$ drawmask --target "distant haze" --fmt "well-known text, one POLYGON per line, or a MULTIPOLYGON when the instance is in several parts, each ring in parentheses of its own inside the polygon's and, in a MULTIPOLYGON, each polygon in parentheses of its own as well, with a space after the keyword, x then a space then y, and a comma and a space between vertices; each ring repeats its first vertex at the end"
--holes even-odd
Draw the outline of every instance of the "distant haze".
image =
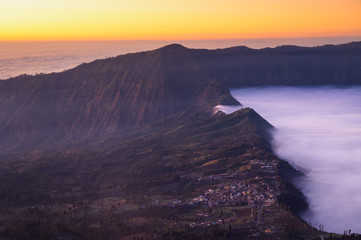
POLYGON ((57 72, 72 68, 82 63, 104 58, 118 56, 116 55, 155 49, 173 43, 179 43, 189 48, 203 48, 210 49, 223 48, 242 45, 253 48, 257 48, 274 47, 282 45, 315 46, 327 44, 336 44, 345 43, 353 41, 360 41, 361 37, 329 37, 327 38, 298 38, 284 39, 280 38, 268 39, 242 39, 220 40, 183 40, 179 41, 175 40, 163 41, 121 41, 99 42, 0 42, 0 79, 5 79, 23 74, 31 74, 57 72))
MULTIPOLYGON (((279 157, 288 161, 297 168, 301 170, 307 175, 296 183, 307 197, 310 205, 310 211, 302 215, 304 219, 317 227, 322 223, 327 231, 341 233, 345 230, 361 233, 361 116, 361 87, 336 88, 330 87, 303 88, 277 87, 268 87, 266 88, 252 88, 233 90, 232 95, 245 106, 253 108, 270 123, 275 126, 273 147, 275 152, 279 157)), ((223 110, 231 113, 230 107, 223 110)))

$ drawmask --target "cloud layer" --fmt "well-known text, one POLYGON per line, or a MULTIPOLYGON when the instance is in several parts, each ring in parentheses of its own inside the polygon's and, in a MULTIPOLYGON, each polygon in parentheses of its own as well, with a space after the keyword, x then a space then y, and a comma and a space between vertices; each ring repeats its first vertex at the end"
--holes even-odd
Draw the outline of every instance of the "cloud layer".
POLYGON ((306 173, 306 177, 296 183, 307 197, 310 204, 310 211, 304 213, 303 218, 315 226, 323 224, 327 231, 342 233, 346 230, 361 233, 361 102, 361 87, 336 88, 330 87, 306 88, 273 87, 253 88, 232 90, 232 95, 245 106, 253 108, 273 125, 275 126, 273 147, 279 157, 288 161, 297 168, 301 169, 306 173))

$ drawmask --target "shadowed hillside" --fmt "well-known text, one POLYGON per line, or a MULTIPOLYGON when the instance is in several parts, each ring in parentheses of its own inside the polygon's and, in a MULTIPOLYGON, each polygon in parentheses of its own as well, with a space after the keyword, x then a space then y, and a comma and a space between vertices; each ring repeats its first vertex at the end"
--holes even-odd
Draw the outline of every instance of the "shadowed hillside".
POLYGON ((237 104, 238 102, 231 97, 228 89, 208 76, 190 54, 190 50, 178 45, 172 45, 153 51, 126 55, 81 65, 74 69, 60 73, 32 76, 23 76, 6 81, 0 82, 0 141, 2 149, 14 149, 27 148, 65 141, 83 139, 89 137, 103 136, 120 129, 145 125, 183 110, 190 108, 197 110, 210 108, 220 102, 237 104))
MULTIPOLYGON (((254 111, 254 110, 246 108, 238 111, 228 116, 222 113, 211 116, 206 112, 188 113, 191 117, 185 120, 183 116, 176 115, 166 120, 152 125, 150 129, 142 131, 143 137, 134 137, 129 140, 122 141, 110 139, 94 150, 69 152, 65 151, 58 151, 46 152, 33 158, 29 155, 5 164, 0 172, 1 178, 0 189, 6 189, 10 184, 14 188, 20 189, 15 196, 8 195, 9 201, 4 198, 6 204, 24 204, 35 201, 53 201, 45 193, 49 191, 59 194, 59 180, 69 192, 73 188, 79 187, 90 192, 101 191, 103 186, 116 185, 121 188, 121 192, 148 194, 162 193, 172 184, 175 176, 197 176, 212 173, 222 173, 242 166, 241 155, 261 156, 270 154, 269 136, 267 130, 273 127, 254 111), (218 162, 218 164, 204 165, 209 161, 218 162), (229 164, 228 168, 221 167, 225 163, 229 164), (25 194, 32 188, 33 194, 25 194), (122 189, 129 185, 128 189, 122 189)), ((181 191, 175 187, 173 191, 181 191)), ((3 191, 2 196, 7 195, 3 191)))
POLYGON ((274 48, 268 48, 257 50, 244 47, 238 47, 216 50, 194 50, 193 53, 203 68, 214 78, 218 80, 230 88, 238 88, 248 86, 267 86, 274 85, 297 86, 332 85, 361 85, 361 42, 355 42, 353 43, 338 45, 329 45, 317 47, 282 46, 274 48))
POLYGON ((346 45, 305 48, 286 46, 270 49, 255 50, 244 47, 215 50, 188 49, 176 44, 151 51, 124 55, 84 64, 65 72, 32 76, 24 75, 0 82, 0 148, 1 152, 0 171, 0 239, 61 239, 65 236, 75 239, 250 239, 257 237, 268 239, 313 239, 323 234, 294 215, 308 208, 307 199, 288 180, 300 173, 274 155, 270 147, 270 130, 272 126, 252 109, 245 108, 228 115, 213 110, 217 104, 231 105, 240 104, 230 94, 229 87, 281 85, 361 84, 361 42, 346 45))
MULTIPOLYGON (((187 109, 211 111, 216 104, 239 104, 229 93, 228 88, 233 87, 276 85, 286 85, 361 84, 361 42, 335 46, 331 45, 311 48, 288 46, 255 50, 244 47, 238 47, 216 50, 202 50, 188 49, 180 45, 174 44, 153 51, 129 54, 81 65, 65 72, 32 76, 23 76, 0 82, 0 141, 2 150, 30 149, 37 146, 49 146, 104 136, 133 127, 139 128, 163 118, 187 109)), ((124 130, 121 135, 127 136, 124 130)))

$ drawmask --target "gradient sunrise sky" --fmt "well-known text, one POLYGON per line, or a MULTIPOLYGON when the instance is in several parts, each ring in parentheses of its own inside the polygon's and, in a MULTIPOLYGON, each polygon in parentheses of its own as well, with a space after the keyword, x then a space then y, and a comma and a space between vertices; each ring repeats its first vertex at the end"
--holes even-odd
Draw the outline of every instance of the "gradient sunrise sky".
POLYGON ((34 0, 0 0, 0 41, 44 41, 85 40, 121 40, 144 39, 212 39, 243 38, 266 38, 311 37, 342 36, 361 36, 361 0, 34 0))

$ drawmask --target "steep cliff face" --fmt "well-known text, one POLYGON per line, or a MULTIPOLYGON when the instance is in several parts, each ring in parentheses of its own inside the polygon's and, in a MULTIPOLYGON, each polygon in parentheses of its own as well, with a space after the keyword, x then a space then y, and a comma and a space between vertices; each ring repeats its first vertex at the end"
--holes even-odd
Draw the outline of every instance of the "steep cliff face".
POLYGON ((210 78, 193 58, 189 50, 179 45, 171 45, 154 51, 125 55, 104 60, 98 60, 61 73, 32 76, 23 76, 0 83, 0 141, 3 148, 15 149, 19 147, 30 147, 38 145, 105 135, 120 129, 143 126, 191 107, 196 110, 209 108, 222 101, 226 100, 238 104, 231 96, 229 90, 216 80, 210 78))

